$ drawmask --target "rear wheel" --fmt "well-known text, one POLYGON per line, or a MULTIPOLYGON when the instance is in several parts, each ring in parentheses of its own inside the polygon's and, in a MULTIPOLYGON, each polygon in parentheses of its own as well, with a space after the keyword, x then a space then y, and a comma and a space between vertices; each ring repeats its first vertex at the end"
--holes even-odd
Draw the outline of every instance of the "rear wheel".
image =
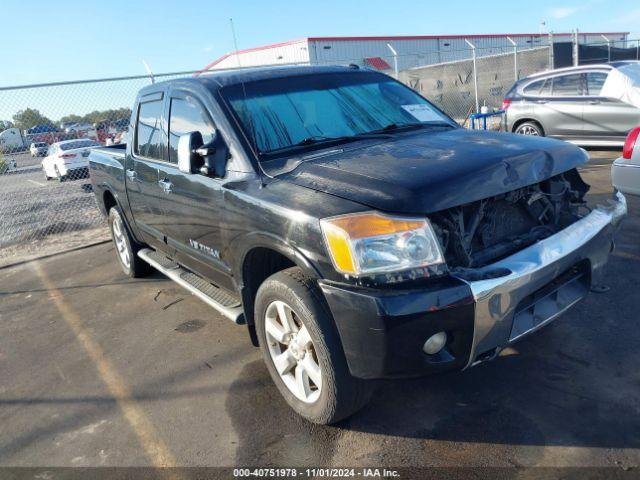
POLYGON ((61 174, 57 165, 54 165, 54 171, 59 182, 63 182, 66 180, 66 176, 61 175, 61 174))
POLYGON ((135 278, 146 276, 153 270, 150 266, 136 255, 140 247, 131 236, 126 226, 121 212, 118 206, 113 206, 109 211, 108 220, 113 242, 116 248, 116 254, 121 267, 124 273, 130 277, 135 278))
POLYGON ((256 328, 262 352, 269 371, 277 387, 289 405, 299 414, 311 422, 322 424, 334 423, 353 414, 367 403, 372 393, 372 384, 355 378, 350 375, 341 345, 331 317, 315 284, 303 274, 299 268, 295 267, 274 274, 261 285, 256 296, 256 328))
POLYGON ((514 133, 523 135, 536 136, 544 136, 544 133, 540 125, 535 122, 524 122, 516 127, 514 133))

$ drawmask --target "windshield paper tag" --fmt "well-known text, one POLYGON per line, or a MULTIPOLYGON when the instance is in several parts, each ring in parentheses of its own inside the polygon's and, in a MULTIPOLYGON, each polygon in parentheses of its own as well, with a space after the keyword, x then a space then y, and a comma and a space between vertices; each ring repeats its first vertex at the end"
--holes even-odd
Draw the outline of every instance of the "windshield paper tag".
POLYGON ((441 121, 443 120, 440 115, 439 115, 428 106, 430 105, 422 104, 410 104, 408 105, 402 105, 402 108, 418 120, 422 122, 433 121, 441 121))

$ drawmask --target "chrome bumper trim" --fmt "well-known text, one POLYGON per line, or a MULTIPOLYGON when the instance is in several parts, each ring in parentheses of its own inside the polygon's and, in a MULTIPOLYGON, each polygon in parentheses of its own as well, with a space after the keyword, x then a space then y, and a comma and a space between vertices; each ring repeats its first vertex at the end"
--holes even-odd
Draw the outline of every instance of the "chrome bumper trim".
POLYGON ((597 274, 606 263, 612 246, 613 228, 607 228, 617 224, 626 215, 627 209, 626 199, 623 194, 617 192, 615 201, 611 200, 608 206, 599 205, 583 218, 557 233, 531 246, 495 263, 475 270, 479 274, 486 272, 502 270, 511 272, 503 276, 481 280, 467 281, 462 275, 457 277, 469 284, 476 303, 474 325, 474 336, 469 361, 465 369, 474 364, 478 355, 496 348, 503 347, 511 343, 509 339, 514 314, 517 307, 523 299, 541 288, 582 260, 590 260, 592 276, 597 274))

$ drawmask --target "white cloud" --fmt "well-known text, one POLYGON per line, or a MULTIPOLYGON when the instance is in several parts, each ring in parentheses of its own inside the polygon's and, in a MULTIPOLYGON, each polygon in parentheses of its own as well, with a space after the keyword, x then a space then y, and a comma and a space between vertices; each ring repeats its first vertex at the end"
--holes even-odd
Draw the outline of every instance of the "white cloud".
POLYGON ((551 18, 558 19, 562 19, 568 17, 576 13, 581 9, 578 7, 556 7, 548 10, 548 14, 551 18))

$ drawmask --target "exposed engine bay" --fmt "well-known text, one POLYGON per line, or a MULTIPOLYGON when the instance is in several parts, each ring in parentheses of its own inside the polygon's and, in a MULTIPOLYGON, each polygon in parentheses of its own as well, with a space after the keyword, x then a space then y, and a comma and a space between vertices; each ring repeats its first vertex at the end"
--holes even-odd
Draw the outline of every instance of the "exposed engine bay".
POLYGON ((447 263, 450 268, 476 268, 489 264, 514 253, 565 228, 579 219, 589 211, 583 198, 590 187, 581 178, 576 169, 573 169, 535 184, 499 195, 442 211, 430 216, 444 251, 447 263))

